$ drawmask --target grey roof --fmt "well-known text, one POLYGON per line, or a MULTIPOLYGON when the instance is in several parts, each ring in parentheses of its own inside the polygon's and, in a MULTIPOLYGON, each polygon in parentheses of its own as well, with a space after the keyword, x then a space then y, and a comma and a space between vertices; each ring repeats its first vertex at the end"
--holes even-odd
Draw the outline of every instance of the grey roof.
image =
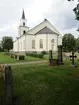
POLYGON ((54 32, 50 29, 47 27, 45 27, 38 32, 35 34, 54 34, 56 32, 54 32))
POLYGON ((23 9, 22 15, 22 19, 25 19, 25 14, 23 9))

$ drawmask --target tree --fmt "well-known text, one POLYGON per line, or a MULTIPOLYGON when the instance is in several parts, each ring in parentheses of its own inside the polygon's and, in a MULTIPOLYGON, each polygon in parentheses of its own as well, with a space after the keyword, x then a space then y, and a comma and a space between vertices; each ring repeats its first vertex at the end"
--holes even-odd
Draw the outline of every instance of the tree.
POLYGON ((2 39, 2 45, 3 49, 7 49, 8 51, 13 48, 13 38, 12 37, 4 36, 2 39))
MULTIPOLYGON (((79 3, 77 5, 73 10, 76 16, 76 20, 78 20, 79 22, 79 3)), ((69 1, 76 1, 74 0, 66 0, 69 1)), ((79 2, 79 0, 77 1, 79 2)))
POLYGON ((70 52, 74 50, 75 48, 76 40, 72 34, 68 33, 69 34, 65 34, 63 37, 62 42, 63 47, 63 51, 68 52, 70 52))
POLYGON ((76 49, 79 53, 79 36, 76 40, 76 49))

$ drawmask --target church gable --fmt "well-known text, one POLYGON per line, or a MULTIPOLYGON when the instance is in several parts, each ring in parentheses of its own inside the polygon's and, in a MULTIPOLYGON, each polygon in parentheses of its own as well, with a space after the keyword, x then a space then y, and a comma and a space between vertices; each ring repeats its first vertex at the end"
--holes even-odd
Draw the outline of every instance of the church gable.
POLYGON ((35 34, 54 34, 54 32, 50 29, 47 27, 45 27, 38 32, 35 34))
POLYGON ((33 28, 28 31, 29 34, 40 34, 44 33, 48 31, 49 34, 53 34, 51 33, 58 35, 58 36, 62 36, 54 26, 53 26, 46 18, 43 22, 33 28), (46 29, 46 27, 47 27, 47 28, 46 29))

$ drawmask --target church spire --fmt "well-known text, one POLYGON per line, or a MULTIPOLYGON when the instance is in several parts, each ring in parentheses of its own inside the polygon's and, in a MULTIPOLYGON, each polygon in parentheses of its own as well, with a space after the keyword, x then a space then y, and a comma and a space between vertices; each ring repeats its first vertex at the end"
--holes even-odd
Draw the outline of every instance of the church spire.
POLYGON ((22 14, 22 19, 26 19, 25 18, 24 8, 22 14))

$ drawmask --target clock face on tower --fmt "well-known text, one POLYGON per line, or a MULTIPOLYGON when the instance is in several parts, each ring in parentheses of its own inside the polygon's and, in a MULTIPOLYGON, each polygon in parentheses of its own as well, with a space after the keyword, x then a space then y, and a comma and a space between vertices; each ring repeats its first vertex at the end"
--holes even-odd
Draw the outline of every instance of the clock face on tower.
POLYGON ((23 26, 25 26, 25 22, 23 22, 23 26))

